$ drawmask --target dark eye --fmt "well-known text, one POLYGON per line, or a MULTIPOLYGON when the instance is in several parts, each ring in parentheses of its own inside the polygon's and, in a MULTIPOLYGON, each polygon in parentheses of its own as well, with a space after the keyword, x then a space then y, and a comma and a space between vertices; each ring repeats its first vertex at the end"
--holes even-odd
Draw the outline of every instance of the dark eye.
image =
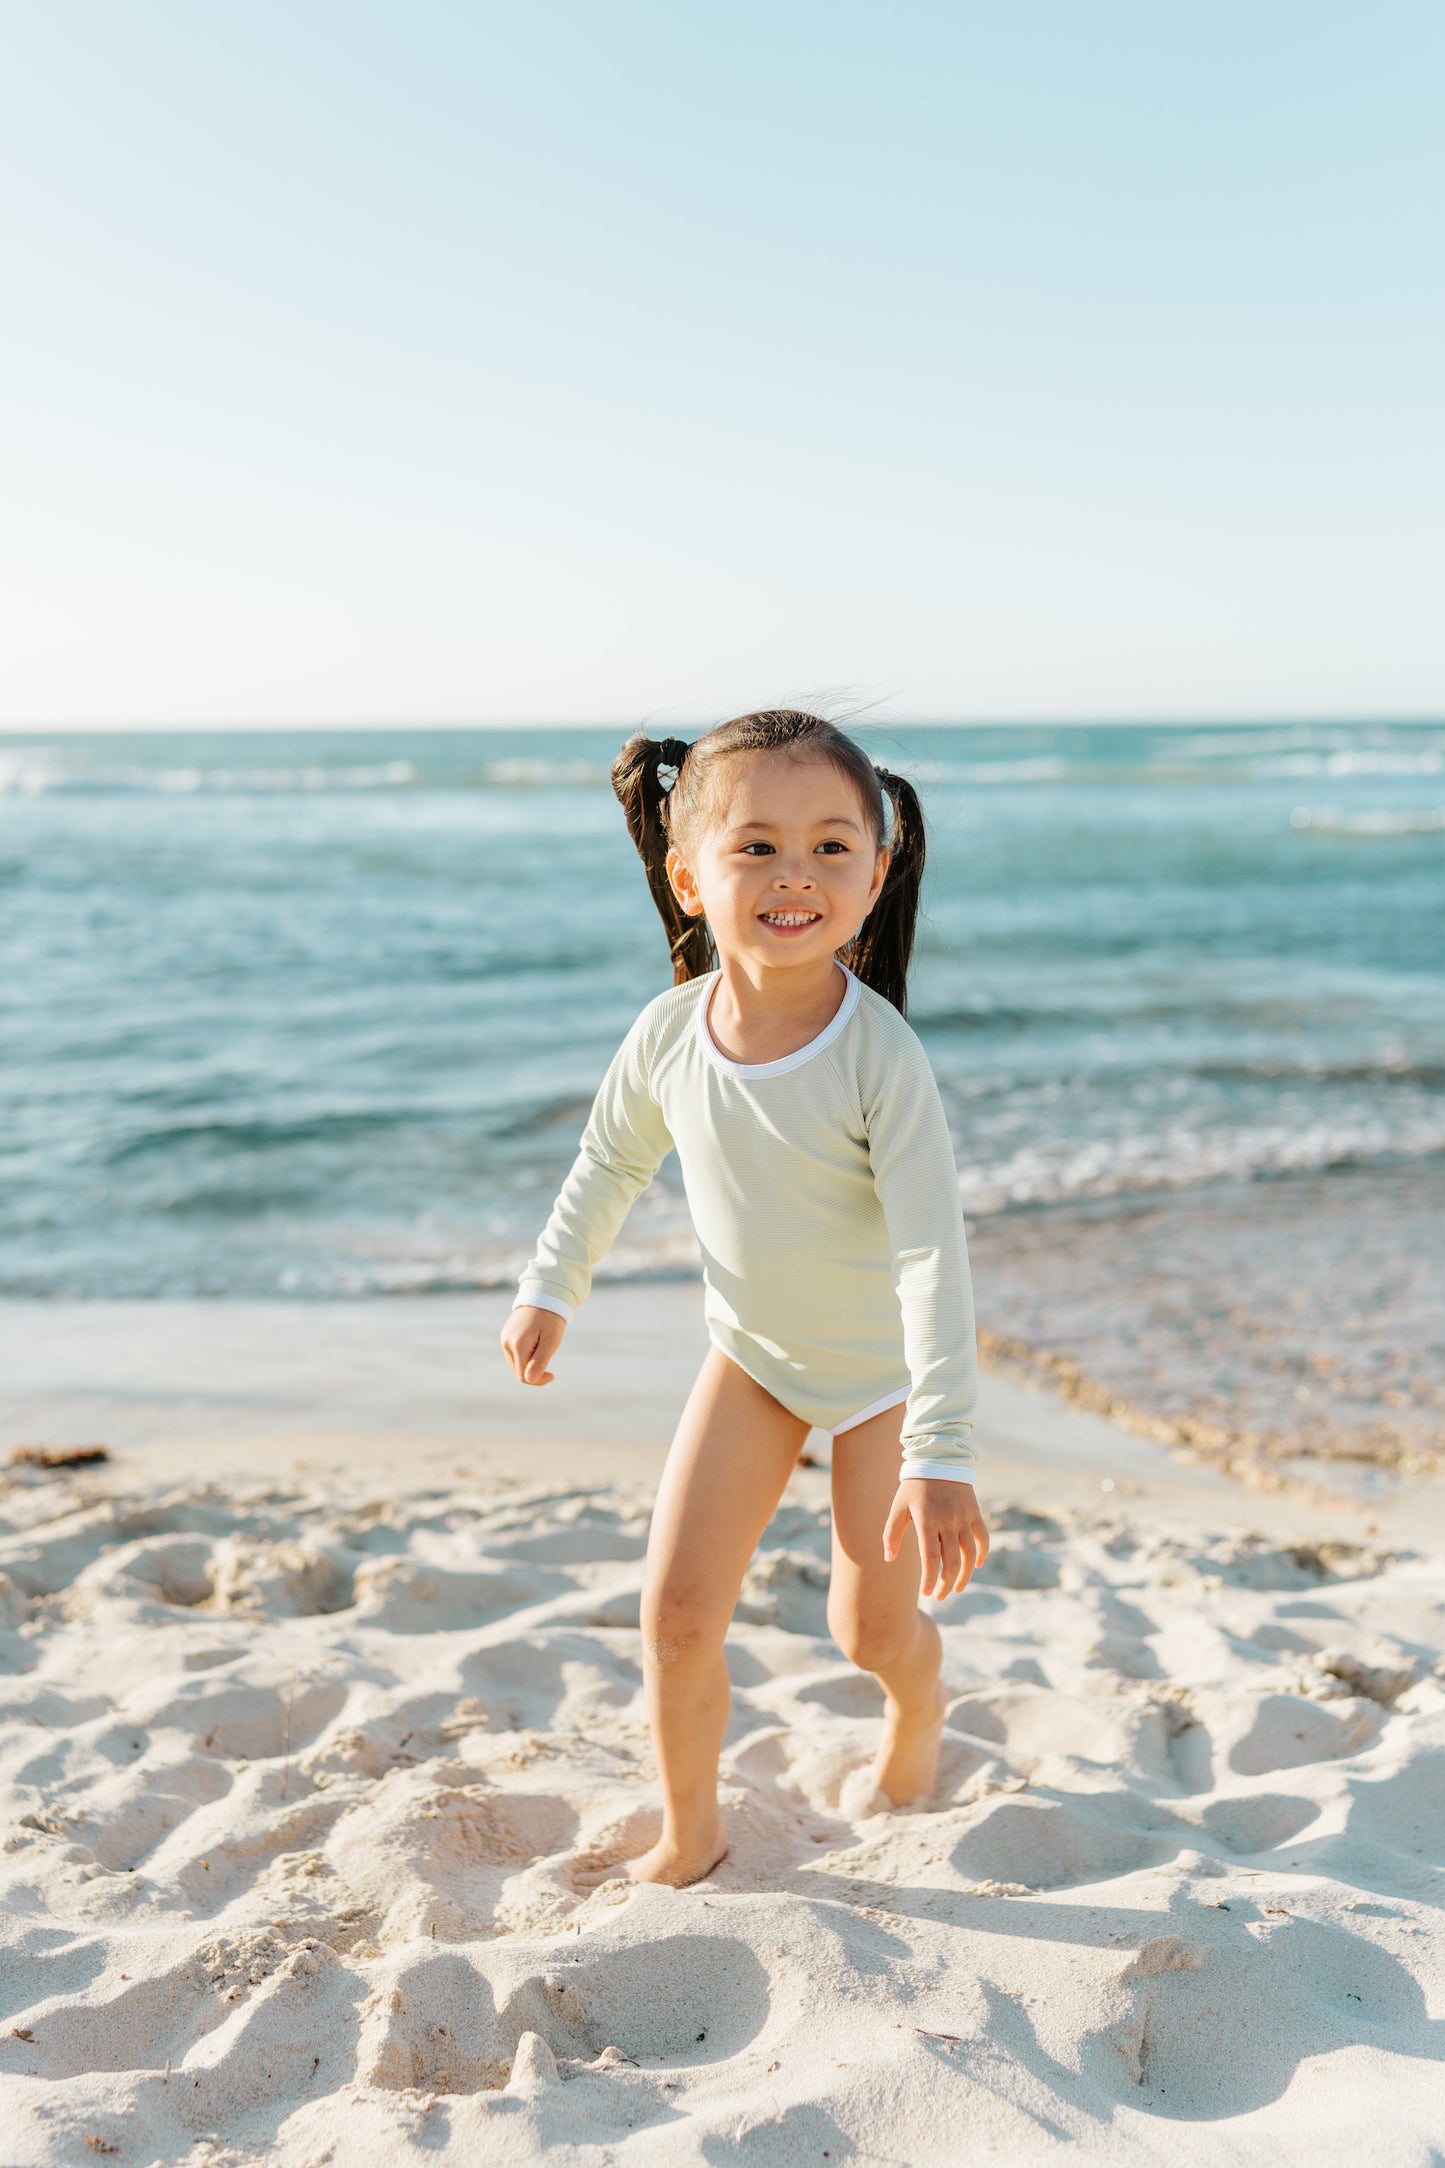
POLYGON ((742 847, 744 854, 773 854, 773 845, 761 840, 756 840, 742 847))
POLYGON ((817 846, 817 850, 833 853, 839 853, 846 852, 848 846, 839 839, 829 839, 817 846))

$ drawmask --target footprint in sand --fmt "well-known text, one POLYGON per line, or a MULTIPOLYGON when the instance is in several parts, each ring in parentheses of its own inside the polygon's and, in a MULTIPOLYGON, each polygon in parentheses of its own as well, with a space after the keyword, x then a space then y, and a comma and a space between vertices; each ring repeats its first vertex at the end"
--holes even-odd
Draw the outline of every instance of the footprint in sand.
POLYGON ((144 1713, 143 1722, 154 1735, 170 1728, 192 1736, 199 1752, 230 1760, 280 1759, 309 1745, 344 1708, 351 1689, 341 1678, 300 1678, 275 1684, 273 1679, 250 1681, 232 1672, 223 1682, 204 1676, 144 1713))
POLYGON ((954 1847, 950 1860, 959 1874, 975 1882, 1013 1883, 1031 1890, 1050 1890, 1110 1879, 1163 1863, 1178 1851, 1177 1835, 1132 1826, 1122 1817, 1136 1810, 1148 1812, 1147 1803, 1126 1795, 1112 1795, 1109 1803, 1120 1818, 1112 1818, 1099 1799, 1058 1802, 1006 1797, 986 1810, 954 1847))
POLYGON ((1257 1794, 1247 1797, 1213 1801, 1204 1807, 1199 1822, 1211 1837, 1239 1856, 1263 1853, 1290 1841, 1320 1816, 1319 1803, 1301 1797, 1278 1794, 1257 1794))
POLYGON ((554 1858, 574 1840, 578 1816, 565 1802, 546 1792, 501 1791, 477 1781, 477 1773, 465 1766, 433 1762, 417 1769, 393 1769, 366 1798, 350 1807, 336 1821, 325 1844, 325 1858, 355 1899, 370 1907, 383 1922, 377 1937, 382 1943, 439 1932, 451 1938, 486 1931, 508 1878, 554 1858))
POLYGON ((1250 1710, 1248 1726, 1227 1750, 1228 1767, 1242 1775, 1258 1775, 1351 1755, 1375 1740, 1381 1728, 1381 1713, 1374 1704, 1355 1702, 1345 1712, 1291 1695, 1273 1694, 1261 1698, 1250 1710))
POLYGON ((613 1948, 520 1981, 500 2007, 495 2046, 510 2057, 523 2032, 536 2031, 556 2055, 591 2060, 610 2046, 634 2063, 679 2068, 726 2061, 747 2046, 768 2020, 771 1998, 768 1976, 749 1944, 725 1933, 662 1935, 645 1946, 613 1948))

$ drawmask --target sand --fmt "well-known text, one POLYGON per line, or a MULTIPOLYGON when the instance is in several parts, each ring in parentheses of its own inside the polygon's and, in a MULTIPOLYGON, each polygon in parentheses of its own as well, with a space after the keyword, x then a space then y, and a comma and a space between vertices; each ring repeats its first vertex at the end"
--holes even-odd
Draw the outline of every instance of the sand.
POLYGON ((826 1473, 799 1472, 750 1573, 729 1646, 735 1701, 723 1773, 733 1853, 707 1883, 683 1894, 585 1878, 649 1836, 657 1805, 640 1690, 637 1610, 652 1465, 689 1350, 682 1288, 601 1304, 563 1392, 509 1398, 492 1377, 486 1306, 362 1305, 314 1318, 306 1365, 275 1317, 245 1363, 245 1320, 147 1306, 148 1343, 112 1315, 0 1310, 8 1424, 55 1442, 131 1410, 114 1464, 68 1476, 16 1469, 0 1489, 1 2105, 4 2162, 381 2163, 416 2156, 461 2162, 949 2162, 978 2158, 1164 2162, 1433 2162, 1445 2122, 1445 1662, 1445 1557, 1431 1512, 1299 1492, 1257 1497, 1046 1398, 990 1383, 982 1485, 998 1547, 971 1590, 939 1608, 950 1706, 940 1784, 927 1811, 882 1813, 864 1778, 880 1700, 825 1636, 826 1473), (619 1356, 673 1325, 670 1352, 629 1399, 619 1356), (326 1371, 329 1332, 365 1372, 326 1371), (405 1407, 414 1388, 418 1449, 407 1465, 405 1407))

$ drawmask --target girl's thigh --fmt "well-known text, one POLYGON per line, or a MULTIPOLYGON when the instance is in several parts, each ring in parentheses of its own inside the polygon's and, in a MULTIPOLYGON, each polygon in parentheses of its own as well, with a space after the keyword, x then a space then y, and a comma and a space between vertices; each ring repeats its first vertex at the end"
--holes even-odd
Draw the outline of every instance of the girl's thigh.
POLYGON ((749 1561, 799 1457, 808 1428, 718 1349, 707 1355, 679 1423, 659 1487, 649 1538, 646 1599, 654 1627, 724 1634, 749 1561))
POLYGON ((883 1533, 898 1485, 905 1406, 899 1405, 834 1438, 832 1457, 833 1536, 829 1610, 835 1626, 887 1643, 912 1634, 922 1572, 912 1522, 906 1525, 897 1559, 888 1564, 883 1557, 883 1533))

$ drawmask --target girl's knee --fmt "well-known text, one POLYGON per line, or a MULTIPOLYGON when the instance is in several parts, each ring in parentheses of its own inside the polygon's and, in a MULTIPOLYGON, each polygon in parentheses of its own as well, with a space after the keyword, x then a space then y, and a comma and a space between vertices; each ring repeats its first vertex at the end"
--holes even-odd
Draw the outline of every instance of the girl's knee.
POLYGON ((914 1609, 901 1618, 896 1615, 873 1614, 841 1604, 829 1606, 828 1623, 832 1636, 844 1655, 860 1669, 876 1673, 886 1671, 910 1652, 919 1630, 920 1614, 914 1609))
POLYGON ((691 1660, 711 1659, 721 1648, 726 1629, 725 1619, 720 1627, 688 1591, 671 1589, 664 1584, 661 1588, 644 1593, 640 1620, 646 1652, 654 1666, 672 1669, 691 1660))

